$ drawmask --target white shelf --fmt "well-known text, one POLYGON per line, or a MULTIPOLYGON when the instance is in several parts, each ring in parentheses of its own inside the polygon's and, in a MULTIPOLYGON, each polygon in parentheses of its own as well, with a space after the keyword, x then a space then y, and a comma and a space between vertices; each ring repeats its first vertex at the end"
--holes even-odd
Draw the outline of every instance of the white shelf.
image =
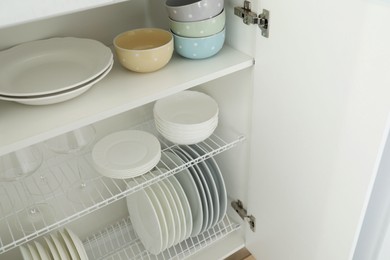
MULTIPOLYGON (((135 192, 176 173, 190 166, 236 146, 246 139, 241 135, 219 127, 211 137, 202 142, 207 151, 204 155, 186 163, 170 167, 162 161, 171 160, 163 153, 161 162, 154 169, 166 168, 167 172, 160 171, 159 176, 150 176, 149 172, 139 178, 122 180, 103 177, 93 169, 89 151, 81 157, 73 155, 66 155, 60 156, 49 151, 42 146, 45 158, 49 158, 39 171, 19 182, 0 183, 0 190, 2 197, 0 201, 0 212, 4 212, 0 216, 0 254, 10 250, 64 225, 82 217, 109 204, 119 200, 135 192), (32 223, 26 222, 23 216, 31 204, 40 204, 45 203, 51 207, 51 217, 46 214, 44 221, 32 223), (77 169, 77 163, 81 164, 82 173, 87 182, 87 186, 91 191, 87 197, 78 196, 72 199, 68 194, 75 194, 72 185, 80 178, 77 169), (132 179, 137 185, 130 187, 126 184, 132 179)), ((178 146, 168 142, 156 133, 152 122, 146 122, 136 128, 155 134, 159 138, 163 152, 169 150, 174 153, 173 147, 178 146)))
POLYGON ((113 69, 108 76, 81 96, 63 103, 46 106, 29 106, 7 101, 0 101, 0 156, 58 135, 124 112, 172 94, 238 71, 251 67, 254 62, 252 58, 228 46, 224 47, 215 57, 203 60, 191 60, 182 58, 175 55, 171 61, 165 68, 153 73, 141 74, 128 71, 124 69, 116 62, 113 69))
POLYGON ((143 246, 136 234, 129 219, 124 219, 100 231, 86 239, 83 243, 89 259, 100 260, 104 259, 109 260, 150 259, 156 260, 179 259, 185 259, 225 237, 240 228, 239 224, 232 222, 226 215, 225 218, 214 226, 197 236, 188 239, 168 249, 157 255, 150 254, 143 246))

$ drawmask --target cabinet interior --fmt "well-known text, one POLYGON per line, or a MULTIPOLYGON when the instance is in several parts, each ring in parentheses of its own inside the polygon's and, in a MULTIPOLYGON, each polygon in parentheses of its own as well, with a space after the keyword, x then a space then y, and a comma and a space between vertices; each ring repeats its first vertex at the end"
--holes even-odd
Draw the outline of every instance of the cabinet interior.
MULTIPOLYGON (((23 42, 53 37, 71 36, 96 39, 111 47, 113 37, 124 31, 142 27, 156 27, 168 29, 168 18, 164 10, 164 1, 155 1, 133 0, 80 12, 33 22, 6 28, 0 29, 0 49, 5 49, 23 42)), ((200 85, 193 81, 183 83, 181 87, 166 91, 164 95, 172 94, 185 89, 193 89, 207 93, 217 101, 220 110, 219 123, 220 127, 247 139, 233 148, 218 154, 214 157, 218 163, 225 180, 229 198, 246 201, 247 187, 250 133, 252 82, 253 72, 250 65, 245 68, 230 72, 216 73, 202 80, 200 85)), ((97 139, 109 133, 119 130, 133 128, 151 121, 153 117, 152 110, 154 101, 149 102, 145 101, 125 111, 104 118, 90 117, 80 123, 68 124, 67 128, 61 128, 58 133, 74 129, 91 122, 97 130, 97 139)), ((125 200, 121 199, 103 206, 65 224, 76 231, 78 235, 83 239, 110 224, 121 219, 126 219, 128 213, 125 200)), ((244 53, 251 55, 249 44, 236 45, 237 39, 233 39, 229 34, 229 30, 233 31, 237 30, 236 24, 242 23, 239 19, 235 20, 233 13, 233 1, 226 1, 225 6, 227 13, 227 38, 225 44, 244 53)), ((157 78, 158 73, 142 74, 129 73, 128 77, 151 78, 156 77, 155 83, 169 79, 157 78)), ((0 259, 15 259, 20 252, 15 248, 0 255, 0 259)), ((23 105, 6 103, 2 108, 9 109, 23 107, 21 111, 28 109, 23 105)), ((49 106, 30 109, 56 109, 55 105, 49 106)), ((51 129, 46 138, 52 137, 56 129, 51 129)), ((46 133, 42 132, 38 144, 43 140, 46 133)), ((4 188, 15 184, 10 183, 3 183, 4 188)), ((59 111, 66 114, 66 103, 65 108, 59 111)), ((232 214, 233 219, 239 221, 236 215, 232 214)), ((9 225, 0 228, 10 229, 9 225)), ((50 161, 54 155, 48 155, 50 161)), ((87 92, 83 98, 88 98, 87 92)), ((83 108, 79 101, 77 105, 83 108)), ((176 77, 173 73, 170 77, 176 77)))

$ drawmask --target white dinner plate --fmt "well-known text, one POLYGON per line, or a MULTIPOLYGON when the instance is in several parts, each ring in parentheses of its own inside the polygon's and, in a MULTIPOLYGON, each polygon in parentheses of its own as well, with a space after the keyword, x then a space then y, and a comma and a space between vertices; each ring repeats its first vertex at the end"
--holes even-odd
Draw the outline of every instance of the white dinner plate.
MULTIPOLYGON (((163 211, 167 225, 168 241, 167 245, 166 246, 163 250, 170 247, 174 245, 175 238, 176 232, 176 228, 174 216, 173 208, 171 204, 171 200, 168 198, 169 192, 164 183, 162 182, 158 182, 151 185, 150 188, 154 193, 156 196, 163 211)), ((152 178, 151 174, 146 176, 147 179, 152 178)))
POLYGON ((76 250, 80 259, 83 260, 88 260, 88 257, 83 244, 79 237, 71 230, 65 227, 64 232, 67 236, 68 235, 76 250))
POLYGON ((110 134, 104 137, 95 144, 92 150, 92 157, 96 170, 105 176, 113 178, 124 179, 138 176, 147 172, 157 165, 161 156, 161 147, 157 138, 153 135, 147 132, 136 130, 126 130, 110 134))
POLYGON ((19 246, 20 251, 22 255, 23 260, 33 260, 32 256, 29 249, 23 246, 19 246))
MULTIPOLYGON (((220 209, 219 218, 216 222, 220 222, 224 217, 226 213, 227 209, 227 203, 228 201, 227 196, 227 192, 225 182, 223 176, 217 163, 213 157, 211 157, 205 160, 205 161, 209 168, 211 173, 213 176, 217 186, 220 202, 220 209)), ((203 155, 207 153, 207 149, 201 144, 197 144, 199 145, 193 145, 192 147, 198 151, 200 155, 203 155)))
MULTIPOLYGON (((178 180, 178 181, 182 187, 188 200, 190 206, 192 218, 192 224, 191 232, 190 236, 195 236, 199 234, 201 230, 203 223, 203 215, 202 200, 198 189, 194 179, 188 169, 184 169, 173 176, 178 180)), ((179 156, 173 153, 168 151, 164 151, 164 156, 162 156, 162 160, 164 164, 171 169, 175 168, 178 166, 183 164, 184 162, 179 156)))
POLYGON ((113 59, 108 68, 101 74, 92 80, 80 85, 73 88, 58 92, 49 94, 32 96, 20 97, 14 97, 10 96, 0 95, 0 100, 12 101, 28 105, 46 105, 58 103, 66 101, 74 98, 84 93, 88 90, 94 85, 103 79, 111 70, 113 66, 113 59))
POLYGON ((45 240, 51 254, 53 258, 53 260, 61 260, 60 256, 56 247, 55 247, 54 243, 50 237, 48 237, 44 236, 44 240, 45 240))
MULTIPOLYGON (((211 196, 205 180, 197 164, 192 165, 188 168, 190 172, 192 177, 194 178, 198 191, 199 191, 202 203, 203 215, 203 220, 202 227, 200 233, 204 232, 208 228, 213 216, 213 209, 211 196)), ((192 160, 190 156, 183 150, 177 148, 175 149, 174 149, 178 156, 186 162, 187 162, 192 160)))
MULTIPOLYGON (((217 188, 216 183, 213 176, 209 169, 208 165, 204 162, 206 161, 202 161, 197 164, 203 175, 207 183, 207 186, 210 192, 211 198, 212 198, 213 208, 213 217, 207 229, 212 227, 213 226, 218 222, 220 209, 220 201, 217 188)), ((194 159, 200 157, 200 154, 194 149, 189 146, 182 146, 181 148, 187 152, 194 159)))
POLYGON ((60 241, 56 234, 50 234, 50 238, 51 238, 60 257, 60 259, 70 259, 70 256, 67 249, 66 249, 60 241))
MULTIPOLYGON (((167 226, 163 212, 163 211, 155 194, 148 186, 126 197, 126 200, 131 222, 132 222, 135 231, 146 249, 153 254, 158 254, 168 245, 167 226)), ((131 180, 128 185, 134 185, 131 180)))
POLYGON ((190 237, 191 235, 193 223, 193 219, 191 209, 188 198, 187 197, 183 189, 183 188, 178 181, 174 176, 168 177, 169 182, 170 181, 174 188, 179 198, 182 211, 183 211, 184 217, 185 232, 183 232, 181 240, 182 241, 190 237))
POLYGON ((179 236, 175 242, 175 244, 179 243, 185 239, 187 233, 187 229, 186 218, 182 203, 178 193, 179 191, 176 190, 179 186, 181 190, 182 189, 175 178, 171 176, 164 180, 174 200, 174 203, 176 206, 179 219, 178 222, 180 225, 180 232, 179 236), (174 182, 178 184, 178 186, 175 185, 171 182, 174 182))
POLYGON ((58 233, 59 239, 60 241, 63 245, 68 251, 70 255, 72 260, 80 260, 79 256, 76 249, 74 245, 70 239, 65 233, 63 230, 59 230, 58 233))
POLYGON ((175 229, 175 236, 174 240, 173 245, 177 245, 180 241, 181 243, 182 233, 185 233, 185 227, 183 222, 182 224, 182 218, 184 218, 184 213, 182 213, 182 208, 180 212, 179 211, 179 207, 181 207, 179 198, 178 197, 174 189, 172 184, 166 179, 163 180, 159 182, 159 183, 163 190, 167 196, 170 205, 172 210, 175 229))
POLYGON ((40 257, 38 252, 35 246, 31 244, 27 244, 28 249, 31 255, 33 260, 40 260, 40 257))
POLYGON ((86 82, 94 78, 108 68, 113 57, 111 50, 106 46, 96 40, 68 37, 63 38, 54 38, 29 42, 14 47, 4 51, 0 52, 0 94, 15 97, 41 95, 53 93, 70 89, 86 82))
POLYGON ((34 242, 35 245, 41 260, 51 260, 51 258, 46 250, 39 242, 35 241, 34 242))

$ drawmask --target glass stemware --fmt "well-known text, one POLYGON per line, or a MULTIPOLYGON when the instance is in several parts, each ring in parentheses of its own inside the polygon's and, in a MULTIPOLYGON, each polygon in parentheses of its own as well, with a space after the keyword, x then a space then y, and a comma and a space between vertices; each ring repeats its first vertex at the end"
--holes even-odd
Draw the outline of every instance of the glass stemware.
POLYGON ((84 158, 84 154, 87 149, 95 139, 96 131, 92 124, 72 131, 51 139, 45 141, 46 146, 53 151, 60 154, 71 154, 75 155, 75 166, 73 170, 77 172, 77 180, 70 184, 67 194, 68 199, 74 202, 85 203, 96 197, 93 185, 90 183, 94 180, 88 174, 91 170, 84 158))
MULTIPOLYGON (((16 226, 21 232, 30 233, 40 229, 52 223, 53 223, 55 217, 53 208, 47 203, 37 203, 32 196, 28 193, 28 188, 24 181, 26 178, 34 173, 41 167, 43 160, 43 156, 41 150, 35 146, 30 146, 2 156, 0 158, 0 182, 8 182, 19 181, 22 186, 22 191, 19 195, 24 207, 15 211, 17 212, 13 220, 16 226)), ((3 204, 8 206, 7 211, 11 211, 14 206, 14 202, 10 200, 7 202, 3 202, 3 204)), ((10 197, 5 188, 4 193, 2 197, 10 197)))

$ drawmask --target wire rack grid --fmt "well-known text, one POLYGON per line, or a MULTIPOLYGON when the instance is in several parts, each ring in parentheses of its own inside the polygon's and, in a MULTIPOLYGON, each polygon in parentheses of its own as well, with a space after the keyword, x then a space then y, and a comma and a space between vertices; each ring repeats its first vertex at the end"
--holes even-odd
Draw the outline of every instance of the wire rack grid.
MULTIPOLYGON (((179 146, 171 143, 158 135, 152 122, 146 122, 135 129, 149 131, 158 137, 162 148, 161 162, 153 169, 154 174, 149 172, 139 177, 123 180, 104 177, 94 170, 90 150, 79 156, 72 155, 50 156, 48 151, 44 151, 45 156, 49 157, 39 171, 21 181, 5 183, 0 183, 0 254, 10 250, 14 248, 86 215, 107 205, 161 180, 177 173, 184 169, 234 147, 245 140, 244 136, 220 127, 207 139, 199 144, 206 150, 204 154, 193 160, 180 164, 175 163, 166 154, 167 150, 174 154, 176 149, 183 149, 179 146), (80 195, 86 187, 73 186, 80 178, 80 172, 82 170, 87 191, 84 197, 80 195), (25 221, 26 216, 33 216, 32 220, 25 221), (132 186, 128 185, 131 180, 132 186), (169 161, 169 165, 165 162, 169 161)), ((41 149, 45 149, 43 145, 41 149)))
POLYGON ((234 231, 240 228, 240 225, 231 221, 229 217, 225 216, 224 219, 209 229, 195 237, 191 237, 169 248, 157 255, 153 255, 146 250, 132 227, 129 217, 107 227, 86 239, 83 243, 89 259, 102 260, 117 260, 140 259, 160 260, 177 259, 184 259, 203 249, 234 231))

